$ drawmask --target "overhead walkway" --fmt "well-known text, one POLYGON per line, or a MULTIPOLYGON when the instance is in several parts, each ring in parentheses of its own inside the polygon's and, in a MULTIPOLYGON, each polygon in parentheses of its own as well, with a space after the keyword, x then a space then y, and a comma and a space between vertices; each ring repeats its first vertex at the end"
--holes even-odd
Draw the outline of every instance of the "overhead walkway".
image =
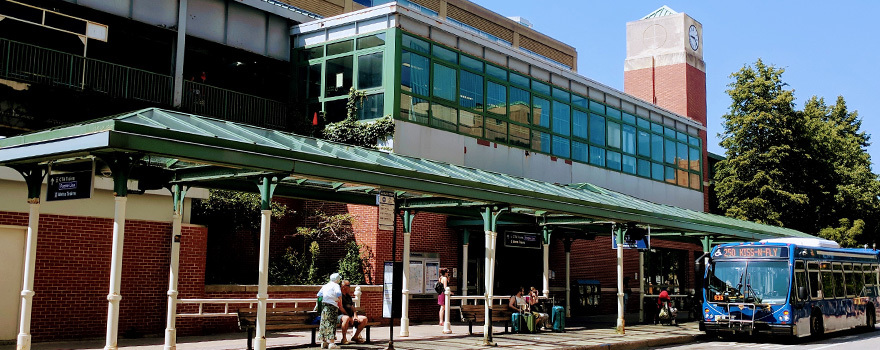
MULTIPOLYGON (((265 311, 267 293, 269 202, 273 195, 361 204, 375 205, 379 190, 394 191, 399 209, 404 211, 404 267, 407 263, 413 211, 427 211, 465 217, 483 218, 487 250, 486 271, 494 271, 494 255, 498 217, 503 214, 505 219, 536 222, 544 227, 545 294, 548 288, 547 258, 549 237, 553 227, 564 226, 595 232, 614 233, 620 243, 626 230, 635 226, 650 227, 652 234, 702 240, 705 249, 711 242, 728 240, 747 241, 784 237, 812 237, 802 232, 654 203, 588 184, 561 185, 320 140, 313 138, 167 110, 151 108, 0 140, 0 165, 16 168, 28 183, 33 238, 29 232, 26 275, 32 277, 41 184, 48 168, 64 171, 64 164, 81 159, 96 159, 100 167, 111 169, 117 199, 111 281, 118 281, 121 270, 121 253, 128 179, 135 179, 146 184, 173 189, 176 214, 187 187, 241 190, 261 193, 264 208, 261 234, 259 304, 265 311)), ((107 347, 115 346, 119 299, 110 298, 107 347)), ((22 313, 30 314, 31 284, 24 287, 22 313)), ((174 307, 169 307, 169 322, 165 338, 173 342, 174 307)), ((493 274, 486 273, 487 298, 492 298, 493 274)), ((29 341, 28 324, 24 324, 18 341, 29 341)), ((407 305, 404 301, 402 329, 408 328, 407 305)), ((260 345, 261 327, 257 325, 257 346, 265 349, 265 338, 260 345)), ((172 269, 176 276, 176 254, 172 253, 172 269)), ((487 341, 491 344, 491 331, 487 323, 487 341)), ((174 297, 169 293, 169 305, 174 306, 174 297)), ((175 215, 177 230, 180 216, 175 215)))

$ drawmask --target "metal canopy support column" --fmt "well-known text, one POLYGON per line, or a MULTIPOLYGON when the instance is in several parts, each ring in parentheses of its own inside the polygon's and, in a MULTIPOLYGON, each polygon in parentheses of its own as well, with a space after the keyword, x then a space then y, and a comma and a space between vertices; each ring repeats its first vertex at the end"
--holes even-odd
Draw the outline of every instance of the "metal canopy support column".
POLYGON ((549 255, 550 239, 552 231, 552 228, 544 225, 543 230, 543 288, 542 292, 545 298, 549 298, 549 255))
MULTIPOLYGON (((462 238, 463 243, 462 248, 462 258, 463 262, 462 271, 462 296, 468 296, 468 271, 469 247, 470 233, 467 229, 463 229, 462 238)), ((463 302, 467 302, 464 299, 463 302)))
POLYGON ((564 238, 565 261, 565 265, 566 269, 565 276, 565 291, 566 313, 566 317, 571 317, 571 296, 570 298, 571 290, 571 276, 570 259, 571 253, 572 239, 568 237, 564 238))
POLYGON ((183 82, 183 75, 185 51, 185 41, 187 26, 187 14, 188 0, 179 0, 178 20, 177 27, 176 45, 174 50, 175 60, 175 70, 173 84, 173 107, 178 108, 182 105, 183 82))
POLYGON ((42 167, 32 166, 33 167, 17 168, 17 169, 25 179, 28 189, 29 215, 25 256, 23 284, 21 294, 20 323, 20 331, 17 338, 17 350, 29 350, 31 347, 31 340, 30 327, 32 304, 34 293, 35 260, 39 219, 39 213, 42 181, 45 176, 46 172, 42 167))
POLYGON ((614 237, 617 243, 617 310, 617 321, 616 332, 619 334, 625 334, 624 306, 623 303, 624 298, 623 283, 623 244, 624 234, 626 230, 624 225, 620 224, 613 225, 614 237))
POLYGON ((166 327, 164 350, 176 350, 176 311, 178 291, 179 260, 181 239, 182 213, 183 204, 187 189, 178 184, 174 184, 171 189, 173 202, 172 229, 171 238, 171 256, 169 278, 166 327))
POLYGON ((408 286, 410 278, 409 266, 410 262, 410 244, 412 228, 412 223, 416 214, 408 210, 403 210, 404 239, 402 268, 403 272, 402 284, 401 317, 401 330, 399 335, 402 337, 409 337, 409 319, 408 315, 409 303, 409 293, 408 286))
POLYGON ((107 326, 105 350, 114 350, 118 348, 117 340, 118 336, 118 322, 121 297, 121 282, 125 225, 127 194, 127 183, 134 160, 130 155, 115 155, 103 159, 111 168, 114 185, 115 207, 111 261, 110 285, 108 296, 108 311, 107 326))
POLYGON ((644 308, 645 290, 644 286, 645 282, 645 274, 644 265, 645 261, 644 257, 645 253, 643 250, 639 250, 639 322, 642 323, 644 322, 644 308))
POLYGON ((266 337, 266 317, 268 294, 269 253, 270 228, 272 211, 270 206, 272 197, 277 184, 278 178, 272 177, 262 177, 258 184, 261 200, 261 216, 260 239, 259 262, 258 291, 257 297, 258 301, 258 306, 255 337, 256 349, 261 350, 265 350, 267 346, 266 337))
POLYGON ((485 244, 485 303, 484 345, 491 346, 495 346, 492 337, 491 310, 494 292, 494 282, 495 256, 497 240, 497 234, 496 230, 497 226, 498 216, 508 209, 495 209, 494 213, 492 208, 486 207, 481 214, 484 222, 485 244))

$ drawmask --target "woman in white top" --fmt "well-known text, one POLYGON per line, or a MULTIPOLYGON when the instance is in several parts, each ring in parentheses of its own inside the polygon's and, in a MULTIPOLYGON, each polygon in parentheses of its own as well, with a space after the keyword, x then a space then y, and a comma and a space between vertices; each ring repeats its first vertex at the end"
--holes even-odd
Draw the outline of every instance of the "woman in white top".
POLYGON ((320 324, 318 330, 318 338, 322 341, 321 349, 334 348, 338 348, 335 343, 336 337, 336 333, 339 311, 341 307, 341 289, 339 283, 342 277, 337 273, 333 273, 330 277, 330 281, 321 288, 317 295, 321 297, 323 305, 320 324))

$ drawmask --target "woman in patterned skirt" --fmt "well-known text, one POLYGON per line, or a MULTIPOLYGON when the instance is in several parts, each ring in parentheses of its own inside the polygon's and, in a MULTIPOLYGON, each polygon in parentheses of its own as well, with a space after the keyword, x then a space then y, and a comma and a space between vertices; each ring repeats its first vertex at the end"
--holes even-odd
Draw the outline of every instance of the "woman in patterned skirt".
POLYGON ((339 347, 335 344, 336 336, 337 321, 341 304, 341 291, 339 283, 342 277, 337 273, 333 273, 330 277, 330 281, 321 288, 317 295, 322 297, 323 308, 321 314, 321 319, 318 330, 318 337, 321 341, 321 349, 333 349, 339 347))

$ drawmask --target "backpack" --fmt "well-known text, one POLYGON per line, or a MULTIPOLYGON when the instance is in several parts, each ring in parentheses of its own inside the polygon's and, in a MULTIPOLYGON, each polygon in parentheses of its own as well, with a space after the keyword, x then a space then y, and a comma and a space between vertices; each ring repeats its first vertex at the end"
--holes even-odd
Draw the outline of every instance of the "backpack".
POLYGON ((434 288, 434 289, 437 294, 441 294, 445 293, 445 287, 439 280, 435 283, 434 288))

